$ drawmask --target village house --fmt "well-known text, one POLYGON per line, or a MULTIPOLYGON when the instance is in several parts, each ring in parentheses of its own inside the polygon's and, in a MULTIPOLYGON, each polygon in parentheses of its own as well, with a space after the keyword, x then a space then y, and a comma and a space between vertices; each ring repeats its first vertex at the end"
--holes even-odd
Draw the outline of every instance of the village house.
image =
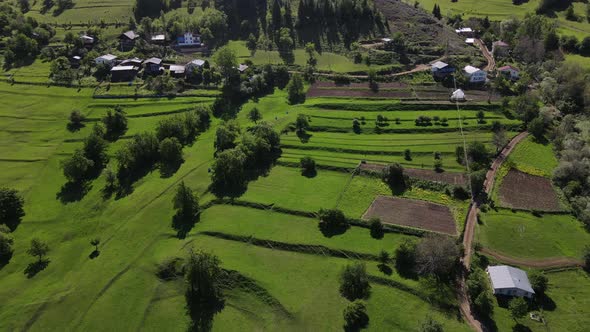
POLYGON ((455 68, 452 66, 446 63, 441 61, 436 61, 438 62, 433 63, 431 67, 431 70, 433 77, 441 79, 455 72, 455 68))
POLYGON ((205 62, 204 60, 198 59, 194 59, 185 65, 185 69, 187 73, 191 73, 202 68, 204 66, 205 62))
POLYGON ((465 43, 472 45, 476 44, 475 43, 475 38, 466 38, 465 43))
POLYGON ((153 57, 155 58, 146 59, 143 63, 144 67, 144 71, 146 74, 155 75, 163 74, 164 73, 164 69, 162 66, 162 59, 153 57))
POLYGON ((505 57, 509 55, 509 52, 510 48, 508 44, 502 41, 497 41, 492 44, 492 52, 493 56, 498 57, 505 57))
POLYGON ((84 34, 80 36, 80 40, 81 39, 84 46, 87 47, 92 47, 94 44, 96 40, 94 37, 84 34))
POLYGON ((150 38, 150 42, 153 44, 163 45, 166 41, 166 37, 165 34, 155 34, 157 35, 152 35, 150 38))
POLYGON ((136 57, 134 57, 134 58, 122 60, 118 65, 121 66, 130 66, 128 65, 134 66, 140 68, 142 67, 143 60, 136 57))
POLYGON ((532 298, 535 293, 531 286, 526 272, 520 269, 508 266, 502 265, 500 266, 489 266, 486 271, 491 281, 494 295, 502 295, 511 296, 532 298))
POLYGON ((462 27, 464 28, 457 29, 455 30, 457 34, 467 37, 471 37, 470 38, 474 37, 474 30, 473 32, 472 28, 466 27, 462 27))
POLYGON ((136 41, 140 36, 133 31, 131 30, 121 34, 119 37, 121 51, 127 51, 133 49, 134 46, 136 41))
POLYGON ((179 78, 184 77, 185 71, 185 66, 181 65, 170 65, 169 70, 171 76, 177 78, 179 78))
POLYGON ((466 77, 467 76, 468 78, 470 83, 485 83, 487 79, 487 72, 475 67, 468 65, 469 66, 465 66, 463 71, 466 77))
POLYGON ((498 68, 498 72, 508 79, 515 81, 519 80, 519 73, 520 73, 518 69, 509 65, 498 68))
POLYGON ((104 64, 112 67, 113 66, 115 61, 117 58, 117 56, 110 54, 105 54, 107 55, 103 55, 95 59, 95 63, 98 65, 104 64))
POLYGON ((460 89, 456 89, 452 94, 450 98, 451 101, 457 102, 457 101, 461 102, 466 101, 466 99, 464 91, 460 89))
POLYGON ((130 65, 126 66, 117 65, 119 66, 114 66, 110 71, 111 77, 111 81, 113 82, 130 81, 134 79, 139 71, 139 67, 134 66, 130 65))
POLYGON ((239 69, 237 70, 241 73, 244 73, 249 67, 249 66, 244 64, 240 64, 237 69, 239 69))
POLYGON ((72 68, 79 68, 81 63, 81 57, 79 56, 74 56, 70 58, 70 64, 72 68))
POLYGON ((197 34, 193 34, 192 32, 185 32, 184 35, 180 36, 177 37, 177 45, 181 47, 202 47, 203 45, 201 41, 201 36, 197 34))

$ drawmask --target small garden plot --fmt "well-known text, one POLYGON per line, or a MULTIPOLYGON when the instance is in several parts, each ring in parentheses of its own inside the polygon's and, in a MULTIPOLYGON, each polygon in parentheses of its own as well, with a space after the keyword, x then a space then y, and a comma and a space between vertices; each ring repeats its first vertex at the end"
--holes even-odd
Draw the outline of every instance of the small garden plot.
MULTIPOLYGON (((467 175, 463 173, 451 172, 437 172, 433 170, 421 169, 409 168, 405 168, 404 173, 410 177, 422 180, 445 183, 455 185, 467 185, 467 175)), ((373 164, 361 164, 361 170, 376 172, 381 172, 385 165, 373 164)))
POLYGON ((517 170, 511 169, 502 181, 499 191, 499 198, 502 205, 512 208, 529 210, 552 211, 560 211, 561 209, 557 195, 549 179, 543 177, 531 175, 517 170))
POLYGON ((378 196, 373 202, 363 216, 363 219, 369 219, 375 217, 380 218, 382 222, 392 224, 417 228, 453 235, 457 234, 455 222, 450 209, 446 206, 418 200, 403 199, 383 196, 378 196))

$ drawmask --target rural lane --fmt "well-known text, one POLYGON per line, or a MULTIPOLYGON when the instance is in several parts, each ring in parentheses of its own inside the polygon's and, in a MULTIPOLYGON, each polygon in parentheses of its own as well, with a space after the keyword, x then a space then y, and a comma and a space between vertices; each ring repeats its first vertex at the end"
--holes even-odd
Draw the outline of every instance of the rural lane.
POLYGON ((484 42, 480 39, 476 39, 475 42, 477 44, 483 55, 486 59, 488 63, 483 69, 485 71, 491 71, 495 69, 495 60, 493 56, 488 49, 484 42))
MULTIPOLYGON (((484 183, 484 190, 488 195, 493 187, 495 177, 502 164, 513 150, 516 145, 528 136, 528 132, 523 132, 514 137, 503 149, 493 162, 487 173, 484 183)), ((466 271, 469 271, 472 254, 472 247, 475 230, 475 226, 477 222, 478 206, 476 202, 472 202, 467 218, 463 238, 464 255, 461 259, 466 271)), ((485 331, 480 321, 476 319, 472 312, 468 296, 465 277, 464 276, 459 279, 459 305, 461 313, 469 324, 475 331, 480 332, 485 331)))
POLYGON ((522 259, 506 256, 502 254, 486 248, 482 248, 481 252, 505 264, 515 265, 533 268, 546 269, 556 268, 579 267, 583 267, 583 261, 571 258, 564 257, 560 257, 541 259, 536 260, 534 259, 522 259))

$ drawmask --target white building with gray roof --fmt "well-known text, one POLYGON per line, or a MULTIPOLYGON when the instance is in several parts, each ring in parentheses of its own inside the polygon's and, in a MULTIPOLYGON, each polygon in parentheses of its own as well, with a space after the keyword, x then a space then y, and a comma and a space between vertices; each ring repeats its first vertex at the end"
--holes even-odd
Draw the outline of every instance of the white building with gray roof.
POLYGON ((535 293, 531 286, 526 272, 520 269, 503 265, 498 266, 489 266, 486 271, 490 278, 494 295, 502 295, 523 297, 532 298, 535 293))

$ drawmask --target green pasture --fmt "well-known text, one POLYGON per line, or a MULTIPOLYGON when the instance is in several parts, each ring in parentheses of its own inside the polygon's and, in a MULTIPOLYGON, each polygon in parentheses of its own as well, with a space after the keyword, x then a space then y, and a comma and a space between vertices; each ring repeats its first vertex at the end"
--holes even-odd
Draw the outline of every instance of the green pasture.
MULTIPOLYGON (((315 128, 334 130, 345 130, 352 131, 352 124, 354 119, 359 120, 362 132, 367 133, 372 133, 376 125, 376 119, 378 115, 386 116, 387 120, 381 128, 384 130, 405 130, 426 131, 439 130, 456 131, 460 128, 459 117, 456 111, 449 110, 431 111, 410 111, 374 112, 337 111, 325 110, 319 110, 317 111, 304 111, 303 113, 310 116, 310 127, 315 128), (419 116, 436 117, 440 119, 446 118, 447 122, 446 126, 439 122, 433 120, 431 126, 416 126, 415 121, 419 116), (399 118, 399 123, 395 120, 399 118)), ((508 119, 499 113, 491 112, 486 112, 484 122, 480 124, 477 117, 478 111, 461 110, 462 127, 471 130, 477 129, 483 126, 489 126, 494 121, 498 121, 505 125, 516 125, 520 121, 508 119)))
POLYGON ((538 217, 526 212, 513 212, 506 209, 502 209, 497 212, 492 211, 481 214, 482 223, 478 225, 477 234, 477 239, 483 246, 508 256, 523 258, 539 259, 557 257, 565 257, 580 258, 584 247, 590 243, 590 235, 579 221, 570 215, 558 214, 548 214, 538 217))
POLYGON ((118 1, 108 0, 76 0, 73 8, 67 9, 58 15, 54 15, 55 6, 45 13, 42 13, 42 1, 34 2, 28 15, 42 22, 63 24, 66 23, 100 23, 102 19, 105 23, 113 23, 120 22, 126 24, 132 14, 132 10, 135 2, 131 0, 118 1))
POLYGON ((531 137, 529 137, 517 145, 509 156, 508 160, 514 163, 515 168, 527 173, 535 175, 539 175, 547 177, 551 177, 553 170, 557 167, 558 163, 557 159, 553 150, 553 145, 549 143, 543 144, 537 142, 531 137))
POLYGON ((195 227, 195 232, 212 231, 235 235, 248 236, 260 239, 270 239, 281 242, 294 244, 321 245, 334 249, 347 250, 376 255, 382 250, 390 251, 396 249, 402 240, 414 237, 393 233, 386 233, 382 239, 375 239, 371 237, 368 229, 357 227, 352 227, 341 235, 329 238, 322 235, 318 228, 318 219, 297 216, 276 212, 260 210, 246 207, 226 205, 215 205, 201 213, 201 222, 195 227))
MULTIPOLYGON (((328 52, 322 52, 316 56, 318 61, 317 66, 317 70, 340 72, 351 72, 366 71, 370 68, 378 70, 392 66, 390 65, 374 65, 370 67, 363 63, 356 64, 351 58, 344 55, 328 52)), ((283 61, 276 50, 271 51, 257 50, 254 55, 248 50, 244 41, 229 41, 228 46, 235 50, 238 56, 241 61, 250 60, 255 64, 259 65, 270 64, 283 64, 283 61)), ((305 66, 308 57, 304 49, 296 49, 294 52, 296 65, 305 66)))
MULTIPOLYGON (((404 159, 404 155, 377 155, 358 153, 351 153, 335 152, 320 150, 307 150, 287 148, 282 148, 283 152, 279 160, 292 163, 299 163, 301 158, 308 156, 313 158, 317 164, 324 166, 355 168, 362 161, 375 164, 388 164, 396 162, 407 168, 434 169, 434 158, 433 154, 414 154, 410 161, 404 159)), ((441 157, 443 162, 443 169, 450 171, 465 171, 465 167, 456 162, 456 158, 454 153, 441 153, 441 157)))
MULTIPOLYGON (((547 323, 545 324, 531 320, 528 316, 518 320, 518 323, 524 325, 527 330, 536 332, 553 331, 565 331, 580 332, 585 331, 590 323, 590 278, 587 273, 579 269, 574 270, 546 273, 549 280, 549 287, 547 293, 548 302, 541 313, 547 323)), ((517 323, 510 316, 510 311, 505 307, 500 307, 497 302, 494 308, 493 320, 496 324, 498 331, 511 331, 517 323)))
MULTIPOLYGON (((450 153, 454 153, 457 146, 463 146, 463 138, 459 132, 443 133, 428 133, 378 134, 366 134, 319 132, 307 132, 310 136, 308 140, 302 140, 294 134, 284 135, 281 138, 282 143, 290 148, 311 149, 349 149, 359 153, 366 151, 371 152, 380 152, 403 155, 404 149, 409 149, 413 152, 420 153, 431 153, 435 152, 450 153)), ((465 138, 467 142, 479 141, 486 144, 491 151, 492 132, 485 132, 465 132, 465 138)), ((506 136, 511 137, 517 133, 508 132, 506 136)))
MULTIPOLYGON (((512 17, 517 17, 522 18, 527 14, 534 14, 540 1, 538 0, 522 1, 521 4, 516 5, 509 1, 499 0, 488 0, 484 1, 476 0, 464 0, 453 2, 438 0, 423 0, 419 2, 421 7, 430 12, 434 6, 434 4, 438 4, 441 8, 442 15, 449 15, 462 14, 464 18, 475 17, 483 17, 487 16, 492 20, 503 20, 512 17)), ((580 17, 580 21, 570 21, 565 18, 565 11, 557 12, 555 19, 557 22, 559 32, 564 35, 574 35, 581 39, 590 34, 590 24, 585 19, 585 4, 581 2, 573 2, 576 15, 580 17)), ((412 5, 415 2, 408 0, 403 0, 412 5)))

